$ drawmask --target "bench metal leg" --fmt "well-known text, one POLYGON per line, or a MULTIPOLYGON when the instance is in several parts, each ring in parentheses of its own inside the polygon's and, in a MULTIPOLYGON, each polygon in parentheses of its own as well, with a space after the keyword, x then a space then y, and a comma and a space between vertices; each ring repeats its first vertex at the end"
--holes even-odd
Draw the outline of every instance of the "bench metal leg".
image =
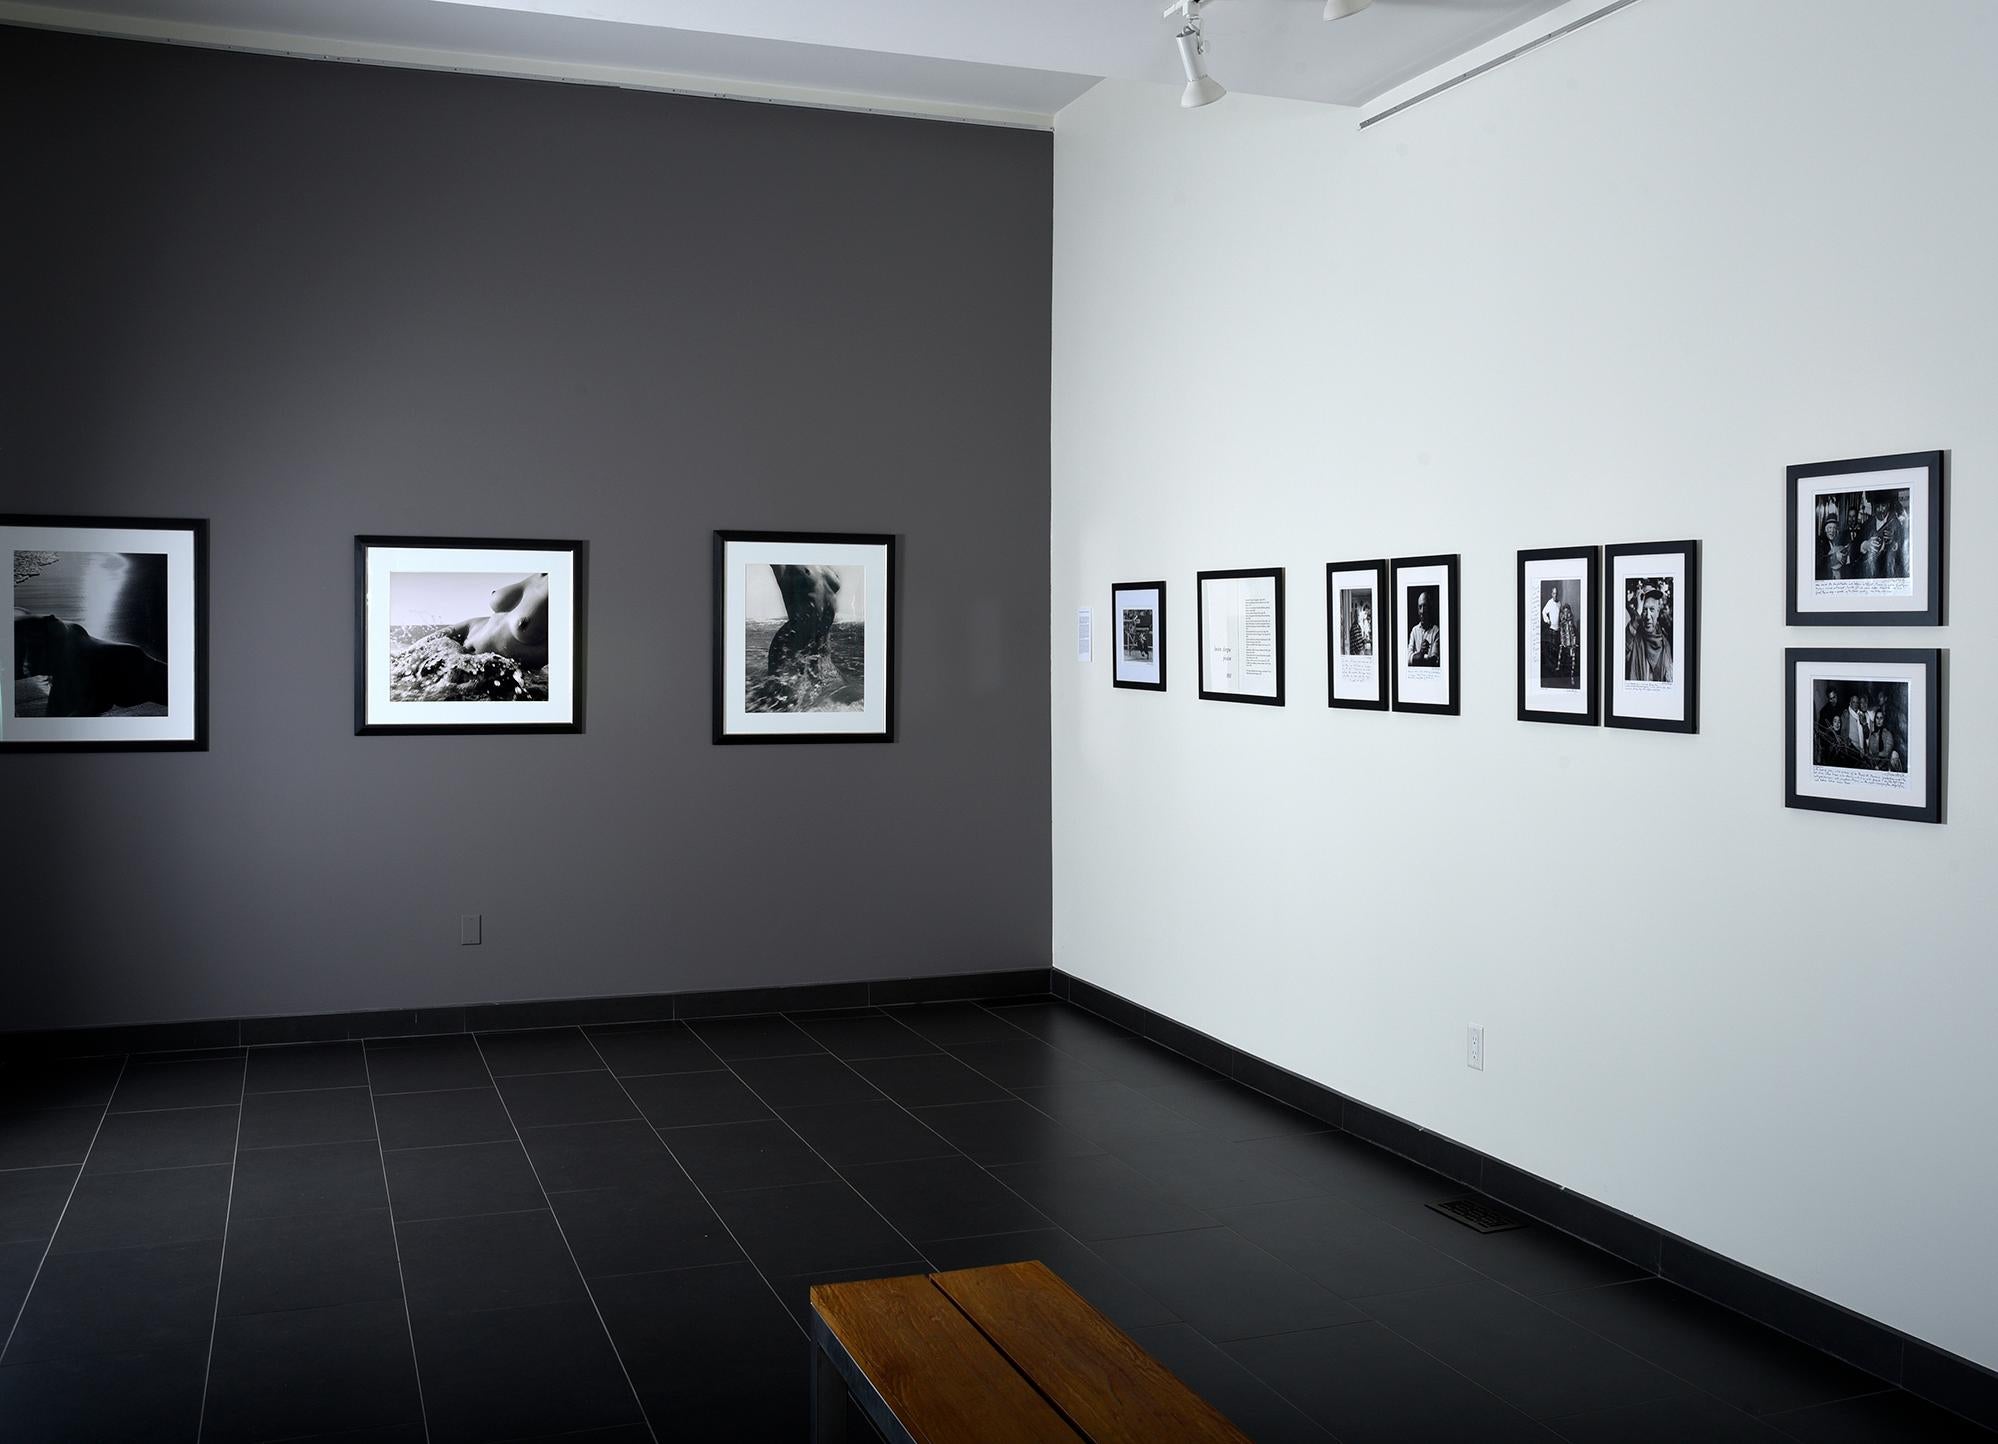
POLYGON ((812 1347, 813 1369, 811 1388, 812 1424, 811 1444, 847 1444, 847 1385, 837 1362, 815 1341, 812 1347))

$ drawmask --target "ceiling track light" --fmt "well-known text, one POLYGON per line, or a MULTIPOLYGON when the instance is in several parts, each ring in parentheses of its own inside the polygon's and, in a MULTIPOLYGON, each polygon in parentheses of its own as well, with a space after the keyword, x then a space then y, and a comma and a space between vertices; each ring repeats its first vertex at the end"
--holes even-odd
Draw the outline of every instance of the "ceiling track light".
POLYGON ((1203 0, 1177 0, 1162 12, 1167 19, 1179 14, 1185 23, 1175 37, 1187 83, 1182 93, 1181 104, 1183 108, 1195 108, 1211 104, 1226 95, 1226 89, 1207 74, 1204 58, 1205 46, 1200 23, 1200 7, 1203 0))
POLYGON ((1348 17, 1368 8, 1373 0, 1325 0, 1323 19, 1329 22, 1348 17))

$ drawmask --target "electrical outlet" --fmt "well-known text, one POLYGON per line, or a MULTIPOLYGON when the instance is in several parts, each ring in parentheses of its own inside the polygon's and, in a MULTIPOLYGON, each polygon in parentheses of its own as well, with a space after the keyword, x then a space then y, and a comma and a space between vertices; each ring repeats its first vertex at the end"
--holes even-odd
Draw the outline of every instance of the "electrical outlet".
POLYGON ((1485 1030, 1483 1025, 1468 1025, 1467 1030, 1467 1049, 1466 1062, 1468 1067, 1482 1071, 1484 1067, 1485 1057, 1485 1030))
POLYGON ((482 914, 462 914, 460 920, 460 941, 462 946, 476 946, 482 943, 482 914))

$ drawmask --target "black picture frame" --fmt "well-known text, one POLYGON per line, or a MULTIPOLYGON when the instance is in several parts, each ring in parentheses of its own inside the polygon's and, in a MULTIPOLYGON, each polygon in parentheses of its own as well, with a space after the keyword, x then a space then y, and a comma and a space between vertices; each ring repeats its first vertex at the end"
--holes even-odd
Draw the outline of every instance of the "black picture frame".
POLYGON ((1537 605, 1530 611, 1526 593, 1528 568, 1535 562, 1575 561, 1583 564, 1587 636, 1594 639, 1601 631, 1601 555, 1598 546, 1525 549, 1517 552, 1515 640, 1517 655, 1517 721, 1597 727, 1601 719, 1601 673, 1598 649, 1592 645, 1581 649, 1587 672, 1581 689, 1587 704, 1582 712, 1564 712, 1528 706, 1528 662, 1526 635, 1530 616, 1538 616, 1537 605))
MULTIPOLYGON (((190 537, 192 598, 193 670, 190 735, 184 738, 59 740, 18 740, 0 735, 0 753, 169 752, 209 751, 209 636, 208 613, 209 571, 209 523, 207 519, 0 513, 0 527, 81 529, 85 530, 183 532, 190 537)), ((11 712, 16 678, 8 677, 5 704, 11 712)))
MULTIPOLYGON (((1788 466, 1785 477, 1786 624, 1796 626, 1938 626, 1945 621, 1947 555, 1946 498, 1947 452, 1937 450, 1788 466), (1806 560, 1800 553, 1800 497, 1805 484, 1825 477, 1862 476, 1886 471, 1920 470, 1926 473, 1926 523, 1920 541, 1927 558, 1925 594, 1914 605, 1887 610, 1805 610, 1798 603, 1806 560)), ((1809 561, 1815 575, 1817 560, 1815 550, 1809 561)))
POLYGON ((1198 659, 1198 696, 1202 700, 1282 707, 1286 703, 1286 628, 1285 569, 1280 566, 1198 571, 1196 575, 1196 596, 1198 659), (1269 697, 1209 690, 1207 674, 1205 583, 1209 581, 1262 578, 1272 578, 1275 608, 1274 632, 1275 694, 1269 697))
POLYGON ((1697 735, 1699 728, 1701 606, 1700 541, 1694 540, 1671 541, 1613 544, 1603 547, 1601 579, 1602 588, 1601 665, 1600 677, 1602 722, 1605 727, 1697 735), (1616 564, 1621 558, 1670 554, 1680 557, 1683 583, 1672 605, 1683 618, 1681 655, 1673 657, 1674 676, 1680 683, 1683 705, 1678 718, 1656 718, 1618 712, 1615 691, 1624 669, 1622 652, 1627 621, 1621 598, 1616 593, 1616 564))
POLYGON ((896 624, 899 591, 899 537, 893 534, 748 530, 715 530, 713 537, 712 570, 713 647, 711 681, 711 741, 716 745, 746 745, 892 743, 897 739, 897 653, 900 632, 896 624), (867 731, 756 733, 729 730, 725 691, 727 579, 725 572, 728 547, 734 543, 778 544, 788 546, 881 547, 885 554, 885 591, 887 616, 883 619, 885 695, 883 727, 867 731))
POLYGON ((1111 674, 1113 688, 1164 693, 1167 689, 1167 584, 1164 580, 1114 583, 1111 588, 1112 656, 1111 674), (1120 597, 1122 593, 1155 591, 1158 599, 1154 644, 1158 667, 1158 680, 1154 682, 1123 680, 1118 674, 1123 642, 1121 626, 1120 597))
POLYGON ((1395 653, 1391 665, 1392 710, 1420 714, 1457 716, 1461 710, 1461 577, 1460 554, 1439 554, 1426 556, 1395 558, 1390 561, 1390 585, 1395 653), (1440 567, 1447 572, 1449 597, 1443 614, 1447 617, 1449 643, 1446 665, 1448 701, 1443 703, 1408 702, 1402 697, 1400 656, 1406 645, 1408 622, 1403 614, 1402 573, 1406 570, 1440 567))
POLYGON ((367 534, 354 537, 355 589, 355 634, 354 667, 355 736, 581 734, 585 729, 588 617, 588 543, 580 540, 414 536, 367 534), (573 676, 570 720, 557 722, 415 723, 370 721, 368 705, 370 611, 368 601, 369 552, 384 548, 449 551, 484 551, 568 553, 571 559, 575 616, 571 668, 573 676))
POLYGON ((1383 613, 1392 616, 1392 604, 1383 609, 1382 601, 1389 598, 1389 565, 1385 557, 1326 563, 1326 642, 1328 707, 1345 710, 1390 711, 1390 674, 1393 669, 1392 653, 1388 645, 1392 640, 1392 627, 1384 631, 1380 624, 1383 613), (1376 694, 1372 700, 1337 696, 1337 675, 1340 655, 1338 645, 1343 628, 1339 618, 1335 579, 1340 573, 1371 572, 1374 578, 1373 597, 1374 651, 1376 694))
POLYGON ((1786 648, 1784 652, 1785 802, 1786 808, 1937 824, 1944 821, 1945 744, 1947 733, 1944 717, 1944 670, 1948 652, 1933 648, 1786 648), (1921 667, 1925 705, 1923 774, 1925 805, 1910 807, 1799 793, 1798 719, 1799 663, 1831 663, 1861 666, 1888 664, 1921 667))

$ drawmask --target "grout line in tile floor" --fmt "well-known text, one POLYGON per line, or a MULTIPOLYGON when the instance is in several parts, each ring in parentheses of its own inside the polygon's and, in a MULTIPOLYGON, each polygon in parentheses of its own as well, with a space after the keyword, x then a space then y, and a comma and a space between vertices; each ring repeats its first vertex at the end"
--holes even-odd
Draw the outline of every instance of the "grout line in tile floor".
POLYGON ((24 1317, 52 1250, 54 1242, 87 1169, 90 1155, 109 1115, 110 1105, 130 1063, 130 1054, 121 1060, 118 1074, 101 1110, 97 1126, 83 1156, 76 1164, 77 1171, 27 1289, 3 1339, 0 1339, 0 1363, 4 1363, 20 1323, 24 1317))
POLYGON ((604 1317, 591 1280, 583 1271, 536 1164, 526 1149, 520 1128, 497 1085, 477 1034, 472 1034, 474 1043, 514 1134, 514 1142, 521 1150, 541 1192, 547 1210, 589 1300, 592 1311, 619 1367, 639 1416, 654 1444, 659 1444, 659 1435, 631 1376, 630 1370, 604 1317))
POLYGON ((398 1275, 399 1296, 404 1308, 406 1336, 409 1344, 412 1373, 416 1384, 420 1415, 426 1444, 431 1438, 427 1404, 424 1393, 421 1368, 417 1353, 400 1248, 399 1228, 395 1215, 394 1201, 386 1170, 385 1150, 381 1146, 376 1100, 372 1086, 372 1071, 365 1043, 362 1047, 364 1075, 368 1080, 371 1114, 376 1127, 377 1162, 381 1175, 398 1275))
POLYGON ((195 1438, 198 1444, 205 1434, 209 1391, 212 1376, 216 1338, 219 1326, 220 1297, 228 1253, 228 1240, 233 1211, 233 1196, 241 1150, 242 1121, 247 1090, 247 1060, 244 1060, 237 1104, 238 1117, 230 1162, 230 1178, 223 1223, 222 1242, 218 1254, 214 1304, 211 1313, 211 1329, 204 1363, 201 1402, 195 1438))

